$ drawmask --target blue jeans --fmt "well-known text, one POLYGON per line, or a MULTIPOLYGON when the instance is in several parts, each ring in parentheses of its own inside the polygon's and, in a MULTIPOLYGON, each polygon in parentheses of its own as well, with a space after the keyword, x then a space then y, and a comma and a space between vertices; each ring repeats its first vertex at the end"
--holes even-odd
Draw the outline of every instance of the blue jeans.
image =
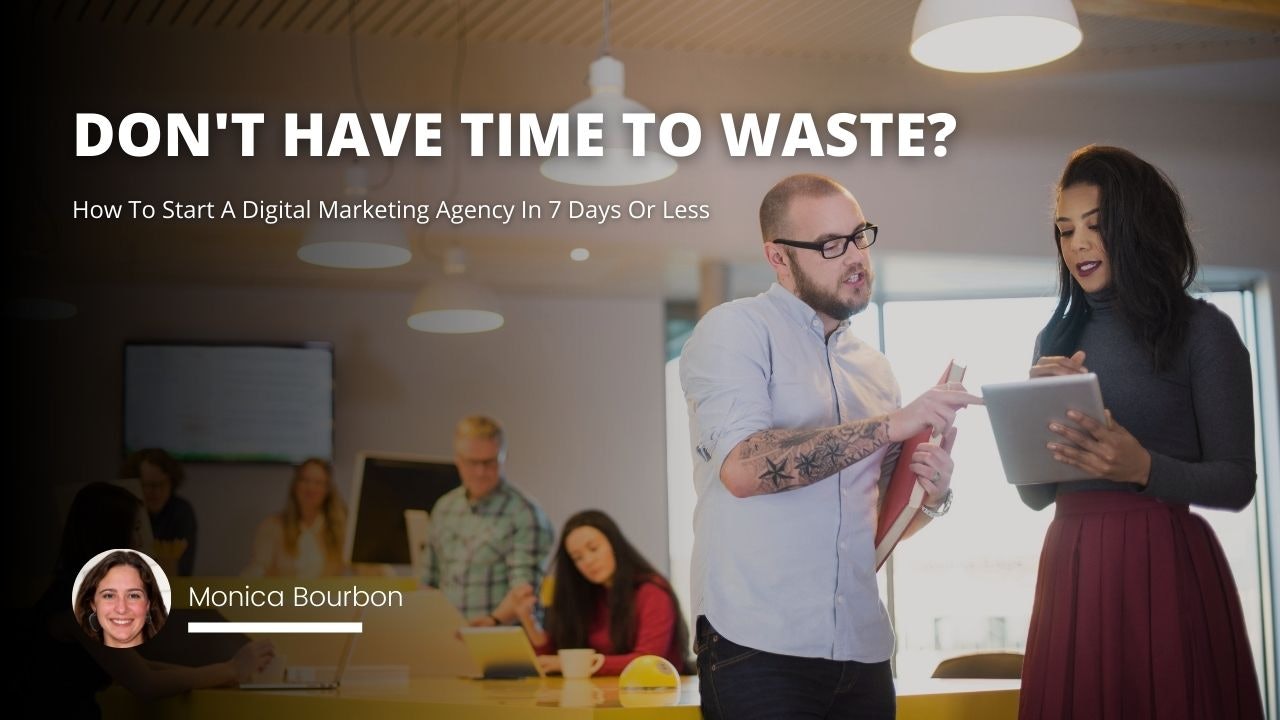
POLYGON ((703 616, 697 619, 695 639, 702 713, 705 720, 752 720, 814 718, 837 720, 893 720, 896 712, 896 695, 889 661, 866 663, 778 655, 737 645, 719 634, 703 616))

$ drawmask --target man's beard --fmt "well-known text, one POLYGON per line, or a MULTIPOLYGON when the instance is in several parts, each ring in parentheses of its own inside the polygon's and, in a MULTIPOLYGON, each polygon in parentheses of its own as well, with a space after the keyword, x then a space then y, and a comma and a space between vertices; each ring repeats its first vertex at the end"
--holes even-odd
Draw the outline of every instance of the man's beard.
POLYGON ((843 321, 865 309, 869 303, 873 279, 871 269, 866 267, 862 269, 867 292, 863 298, 843 301, 836 292, 818 287, 801 269, 792 256, 792 273, 795 280, 797 297, 817 312, 839 321, 843 321))

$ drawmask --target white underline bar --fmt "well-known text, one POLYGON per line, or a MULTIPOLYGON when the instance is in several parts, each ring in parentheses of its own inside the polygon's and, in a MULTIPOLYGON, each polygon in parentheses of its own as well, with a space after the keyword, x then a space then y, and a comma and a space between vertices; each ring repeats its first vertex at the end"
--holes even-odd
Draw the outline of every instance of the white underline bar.
POLYGON ((235 633, 287 633, 291 634, 304 633, 362 634, 363 622, 188 622, 188 633, 216 634, 235 633))

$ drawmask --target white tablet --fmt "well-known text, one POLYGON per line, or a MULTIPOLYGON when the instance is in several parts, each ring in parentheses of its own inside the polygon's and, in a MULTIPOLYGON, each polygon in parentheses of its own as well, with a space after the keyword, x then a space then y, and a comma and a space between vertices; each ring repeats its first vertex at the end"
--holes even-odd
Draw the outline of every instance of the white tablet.
POLYGON ((1079 430, 1081 426, 1067 419, 1067 410, 1076 410, 1101 422, 1105 418, 1103 402, 1096 374, 1088 373, 986 385, 981 387, 1006 478, 1011 485, 1024 485, 1090 479, 1091 475, 1071 465, 1055 461, 1046 443, 1054 441, 1069 445, 1068 439, 1049 430, 1049 424, 1054 421, 1079 430))
POLYGON ((538 677, 543 675, 532 646, 523 628, 515 626, 465 627, 459 631, 465 644, 479 668, 484 679, 513 679, 531 677, 538 677))

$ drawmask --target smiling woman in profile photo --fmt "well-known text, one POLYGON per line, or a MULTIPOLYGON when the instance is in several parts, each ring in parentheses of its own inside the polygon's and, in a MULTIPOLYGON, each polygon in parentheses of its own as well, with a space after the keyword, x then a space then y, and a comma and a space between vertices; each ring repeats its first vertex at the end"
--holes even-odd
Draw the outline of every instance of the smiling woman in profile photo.
POLYGON ((146 560, 138 553, 127 550, 115 550, 107 554, 88 571, 75 596, 74 610, 78 623, 84 631, 108 647, 119 648, 135 647, 152 638, 161 630, 167 617, 167 610, 154 572, 146 560))

